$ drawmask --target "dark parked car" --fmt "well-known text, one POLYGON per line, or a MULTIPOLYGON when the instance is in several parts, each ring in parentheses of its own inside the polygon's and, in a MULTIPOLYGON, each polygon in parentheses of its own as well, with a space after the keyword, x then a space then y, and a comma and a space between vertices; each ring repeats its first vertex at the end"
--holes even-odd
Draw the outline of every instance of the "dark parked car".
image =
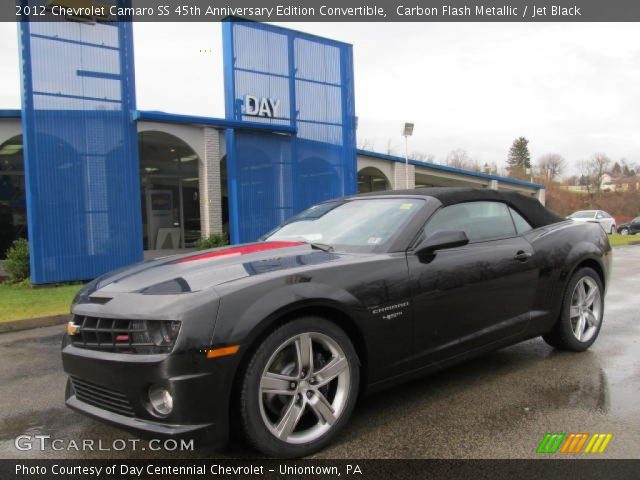
POLYGON ((602 326, 605 290, 610 272, 611 250, 607 236, 599 224, 574 222, 556 216, 531 197, 489 190, 435 188, 371 193, 321 203, 289 220, 257 242, 160 259, 135 265, 96 279, 81 290, 73 304, 73 321, 69 324, 62 351, 64 369, 68 374, 67 405, 90 416, 150 435, 184 435, 202 431, 212 440, 226 440, 231 420, 250 445, 271 456, 291 457, 309 454, 329 443, 347 422, 359 394, 384 388, 491 350, 541 335, 551 346, 572 351, 584 351, 595 341, 602 326))
POLYGON ((640 233, 640 215, 630 221, 622 224, 618 228, 618 233, 625 235, 640 233))

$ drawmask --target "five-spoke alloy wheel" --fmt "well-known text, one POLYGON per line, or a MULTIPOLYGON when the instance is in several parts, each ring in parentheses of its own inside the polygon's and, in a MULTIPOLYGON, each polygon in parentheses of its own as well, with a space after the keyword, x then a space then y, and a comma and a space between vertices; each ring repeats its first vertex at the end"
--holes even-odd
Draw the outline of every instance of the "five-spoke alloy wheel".
POLYGON ((288 443, 306 443, 318 439, 334 425, 346 406, 350 383, 350 371, 348 362, 342 348, 331 338, 323 334, 306 332, 286 340, 271 356, 263 373, 260 386, 259 399, 262 418, 266 426, 277 438, 288 443))
POLYGON ((240 394, 240 412, 245 436, 256 448, 269 455, 280 457, 289 457, 306 455, 319 449, 332 439, 346 421, 352 410, 357 396, 359 379, 359 367, 356 353, 350 339, 341 328, 324 318, 305 317, 283 325, 268 336, 256 351, 247 366, 240 394))
POLYGON ((584 276, 579 280, 574 288, 571 301, 570 312, 570 318, 572 331, 576 339, 581 342, 588 342, 595 335, 598 330, 602 316, 602 305, 600 289, 595 280, 588 276, 584 276))
POLYGON ((558 321, 552 330, 543 337, 547 343, 559 349, 575 351, 583 351, 590 347, 596 339, 601 328, 604 309, 604 288, 600 276, 592 268, 581 268, 573 275, 566 288, 562 311, 558 321))

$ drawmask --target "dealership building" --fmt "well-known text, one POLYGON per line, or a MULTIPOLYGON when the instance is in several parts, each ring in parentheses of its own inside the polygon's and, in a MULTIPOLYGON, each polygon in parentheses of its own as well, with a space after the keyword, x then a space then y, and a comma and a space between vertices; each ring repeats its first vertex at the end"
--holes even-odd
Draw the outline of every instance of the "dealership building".
POLYGON ((233 243, 251 242, 294 214, 320 201, 354 193, 429 186, 465 186, 515 191, 544 200, 544 185, 492 175, 356 149, 356 121, 351 44, 254 22, 227 21, 223 29, 225 119, 136 110, 131 24, 122 22, 55 22, 22 23, 20 27, 22 110, 0 110, 0 256, 15 238, 29 237, 33 284, 93 278, 107 271, 163 253, 193 247, 200 238, 216 233, 228 233, 233 243))

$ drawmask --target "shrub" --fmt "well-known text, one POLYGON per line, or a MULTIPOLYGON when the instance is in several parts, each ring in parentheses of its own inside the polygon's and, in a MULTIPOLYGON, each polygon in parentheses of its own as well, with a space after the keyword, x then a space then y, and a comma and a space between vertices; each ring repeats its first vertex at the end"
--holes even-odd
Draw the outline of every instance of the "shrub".
POLYGON ((7 273, 11 283, 15 283, 23 281, 29 278, 30 272, 30 264, 28 242, 26 239, 22 238, 14 241, 11 247, 7 250, 6 259, 4 263, 4 268, 7 273))
POLYGON ((224 246, 230 244, 226 233, 216 233, 204 238, 199 241, 196 248, 199 250, 209 249, 212 248, 224 246))

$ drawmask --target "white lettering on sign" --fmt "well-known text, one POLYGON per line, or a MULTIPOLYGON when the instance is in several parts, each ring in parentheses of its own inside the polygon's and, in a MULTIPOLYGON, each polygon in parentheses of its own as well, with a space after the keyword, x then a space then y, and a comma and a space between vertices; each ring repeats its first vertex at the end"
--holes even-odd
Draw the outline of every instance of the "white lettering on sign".
POLYGON ((262 117, 275 118, 277 117, 280 104, 280 100, 268 98, 261 98, 251 95, 246 95, 244 98, 244 111, 245 115, 258 116, 262 117))

